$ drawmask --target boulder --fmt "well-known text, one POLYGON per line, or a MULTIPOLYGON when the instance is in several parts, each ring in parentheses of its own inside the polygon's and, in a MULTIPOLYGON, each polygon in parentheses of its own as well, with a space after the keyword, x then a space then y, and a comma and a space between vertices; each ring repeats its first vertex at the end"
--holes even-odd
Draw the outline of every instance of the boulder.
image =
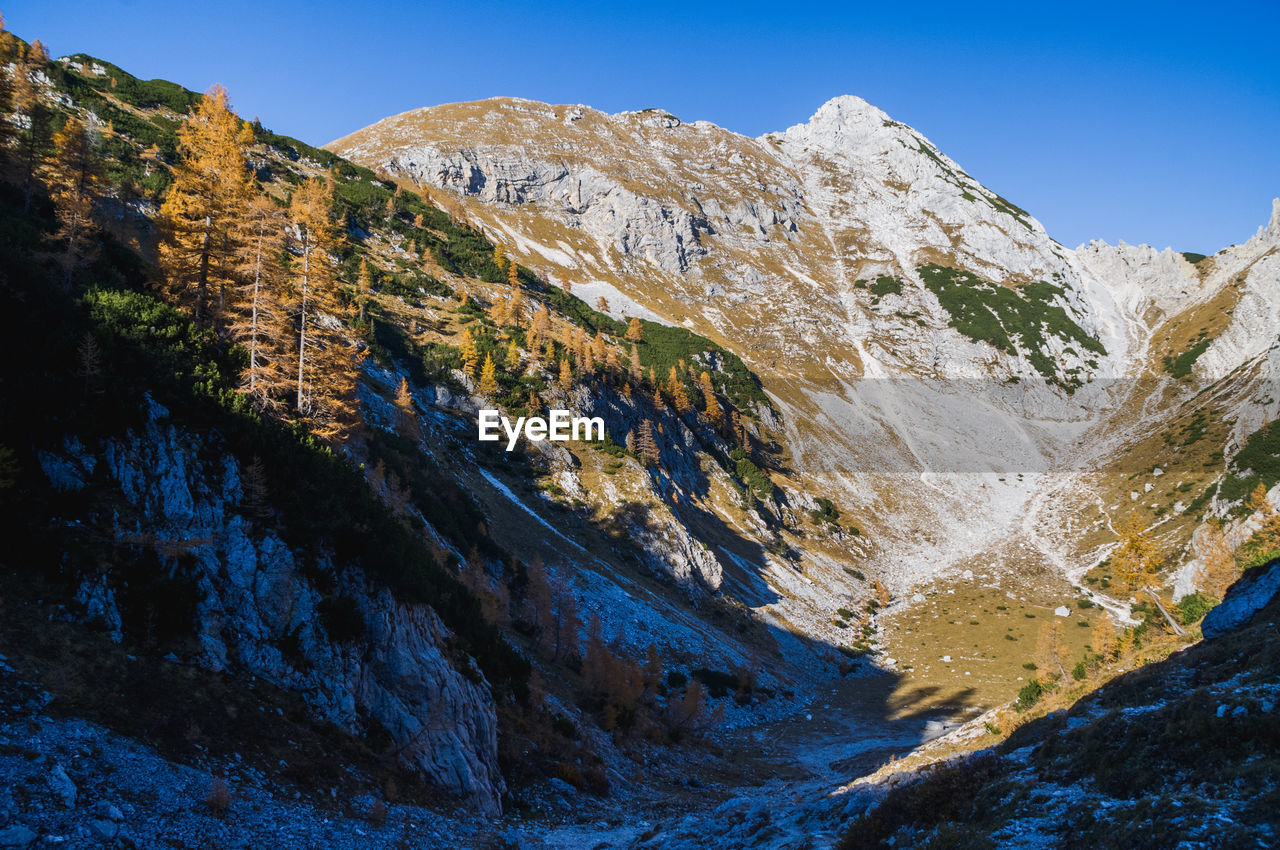
POLYGON ((1205 638, 1216 638, 1238 629, 1249 623, 1257 613, 1267 606, 1280 591, 1280 558, 1249 571, 1229 588, 1222 603, 1210 611, 1202 622, 1201 629, 1205 638))

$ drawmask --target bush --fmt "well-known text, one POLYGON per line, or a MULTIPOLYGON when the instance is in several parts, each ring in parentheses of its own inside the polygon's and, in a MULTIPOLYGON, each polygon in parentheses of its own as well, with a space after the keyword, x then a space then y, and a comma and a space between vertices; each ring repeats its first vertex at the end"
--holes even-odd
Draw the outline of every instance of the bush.
POLYGON ((1177 617, 1182 625, 1191 625, 1202 619, 1218 602, 1198 591, 1182 598, 1175 608, 1177 617))
POLYGON ((1020 712, 1027 710, 1035 705, 1049 690, 1037 679, 1033 679, 1025 684, 1019 691, 1018 696, 1014 703, 1014 709, 1020 712))

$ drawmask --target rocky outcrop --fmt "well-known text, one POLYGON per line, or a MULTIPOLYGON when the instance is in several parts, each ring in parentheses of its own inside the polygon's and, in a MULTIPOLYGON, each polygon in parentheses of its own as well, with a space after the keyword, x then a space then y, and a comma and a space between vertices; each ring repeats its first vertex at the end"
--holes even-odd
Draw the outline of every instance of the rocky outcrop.
MULTIPOLYGON (((167 423, 168 411, 151 401, 145 427, 104 443, 97 455, 70 439, 61 454, 46 453, 41 462, 50 480, 61 489, 78 489, 100 462, 123 497, 142 517, 134 527, 116 526, 119 539, 152 541, 157 550, 178 553, 199 591, 194 628, 200 649, 190 660, 212 670, 230 670, 254 675, 303 694, 317 716, 355 733, 375 722, 391 734, 401 761, 468 800, 489 816, 498 814, 505 787, 497 765, 497 725, 494 704, 483 678, 469 659, 450 658, 444 651, 450 633, 429 606, 403 603, 363 573, 336 563, 323 553, 305 571, 299 557, 274 529, 258 526, 237 512, 244 496, 240 468, 235 458, 218 452, 216 437, 200 438, 167 423), (336 635, 323 612, 335 599, 346 610, 346 626, 336 635), (331 575, 336 585, 323 594, 308 575, 331 575)), ((100 619, 118 640, 121 626, 110 575, 84 579, 76 598, 81 616, 100 619)))
POLYGON ((1201 625, 1202 634, 1207 638, 1221 637, 1246 625, 1280 593, 1280 558, 1249 571, 1231 586, 1222 602, 1207 614, 1201 625))

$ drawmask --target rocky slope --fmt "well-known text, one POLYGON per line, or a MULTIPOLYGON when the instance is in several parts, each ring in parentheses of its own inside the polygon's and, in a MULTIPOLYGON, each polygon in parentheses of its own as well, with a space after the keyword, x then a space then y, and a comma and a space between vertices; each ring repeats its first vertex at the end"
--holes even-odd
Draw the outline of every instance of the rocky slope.
MULTIPOLYGON (((1055 242, 1031 215, 983 186, 919 134, 854 96, 825 103, 808 122, 753 140, 705 122, 686 123, 658 109, 609 115, 583 106, 556 106, 509 98, 425 108, 394 116, 336 141, 332 149, 458 206, 555 283, 608 301, 614 313, 659 317, 723 341, 759 373, 780 414, 789 492, 830 497, 875 540, 856 556, 900 591, 970 569, 1053 587, 1054 577, 1078 578, 1104 557, 1124 513, 1141 506, 1181 565, 1201 513, 1168 523, 1224 471, 1222 456, 1192 476, 1165 480, 1193 494, 1161 493, 1131 506, 1131 476, 1158 469, 1148 442, 1200 409, 1196 390, 1232 376, 1232 391, 1213 411, 1232 431, 1222 447, 1227 458, 1277 412, 1273 365, 1280 328, 1276 307, 1280 205, 1255 237, 1205 260, 1145 247, 1092 243, 1073 251, 1055 242), (1169 362, 1191 362, 1191 380, 1175 380, 1169 362)), ((800 544, 806 575, 833 597, 839 594, 847 573, 800 544)), ((793 604, 785 591, 776 607, 796 622, 814 623, 811 605, 793 604)), ((1193 569, 1186 568, 1177 587, 1186 593, 1193 569)))

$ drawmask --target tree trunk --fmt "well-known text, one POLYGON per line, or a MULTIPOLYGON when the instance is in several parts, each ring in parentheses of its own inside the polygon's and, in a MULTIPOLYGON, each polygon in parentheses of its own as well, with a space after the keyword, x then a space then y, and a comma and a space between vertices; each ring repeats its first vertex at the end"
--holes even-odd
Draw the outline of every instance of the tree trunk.
POLYGON ((1164 617, 1175 634, 1179 636, 1184 636, 1186 632, 1172 617, 1162 604, 1157 594, 1150 586, 1143 588, 1149 595, 1160 612, 1164 617))

